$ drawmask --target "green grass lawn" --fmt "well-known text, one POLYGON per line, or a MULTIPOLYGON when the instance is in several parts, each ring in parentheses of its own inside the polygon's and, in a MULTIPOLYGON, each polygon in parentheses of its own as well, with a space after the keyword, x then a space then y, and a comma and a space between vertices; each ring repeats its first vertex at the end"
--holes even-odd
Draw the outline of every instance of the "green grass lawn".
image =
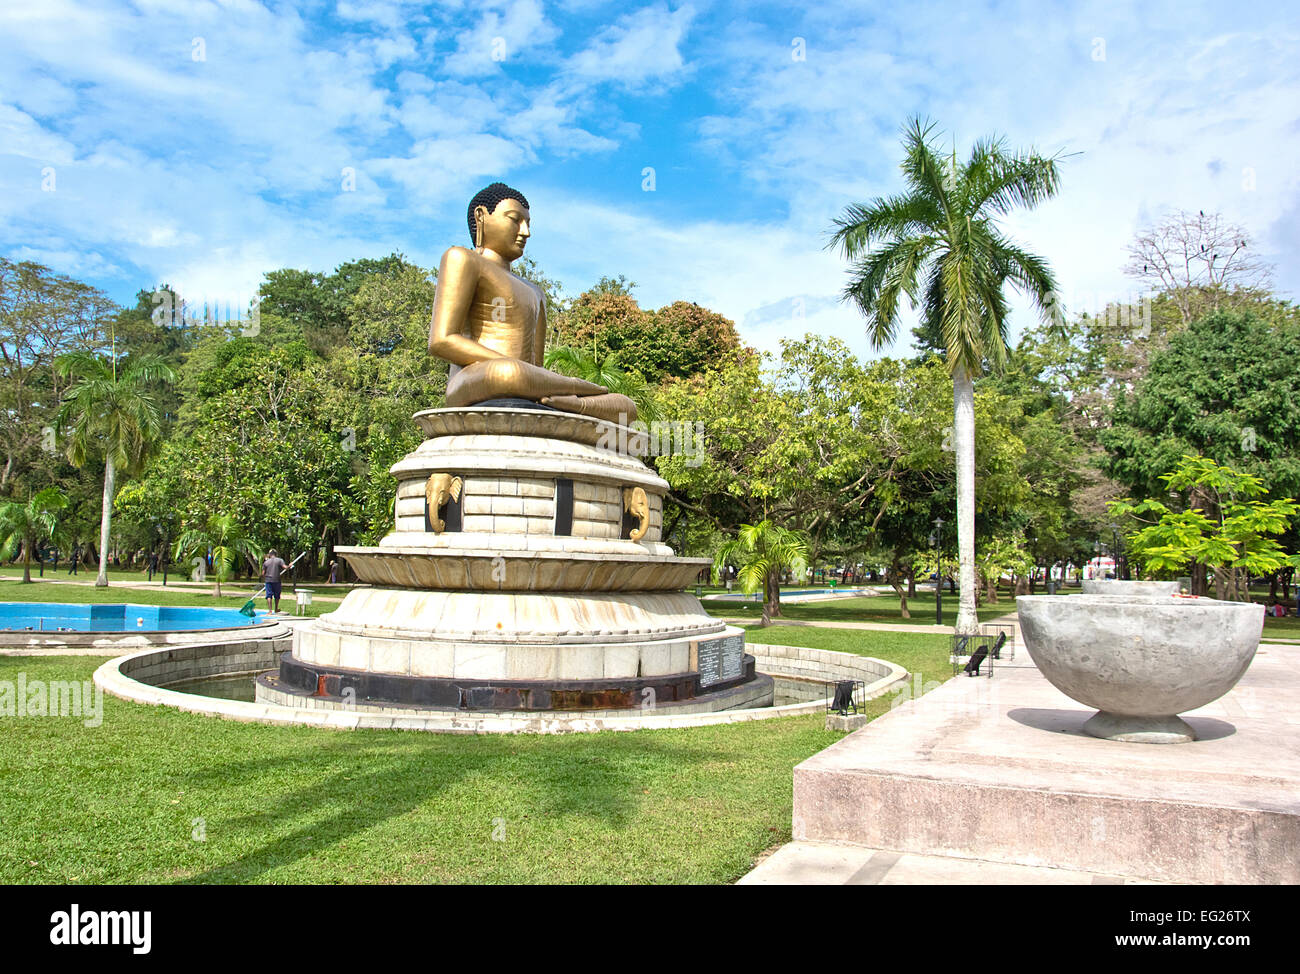
POLYGON ((1264 639, 1281 639, 1300 640, 1300 618, 1293 616, 1278 618, 1266 616, 1263 629, 1264 639))
MULTIPOLYGON (((103 726, 87 729, 77 718, 0 718, 0 883, 405 883, 722 883, 742 876, 765 849, 790 840, 791 768, 842 736, 823 729, 821 715, 714 727, 563 736, 459 736, 377 731, 344 732, 245 724, 105 698, 103 726), (207 841, 194 840, 199 818, 207 841)), ((0 658, 0 680, 88 680, 97 661, 66 658, 0 658)))
MULTIPOLYGON (((843 736, 824 730, 822 714, 702 728, 559 736, 459 736, 377 731, 346 732, 246 724, 105 698, 102 726, 87 729, 79 718, 0 717, 0 883, 725 883, 744 875, 764 850, 790 840, 792 767, 843 736), (207 841, 192 838, 200 823, 207 841)), ((882 656, 934 680, 950 677, 946 637, 940 635, 784 627, 749 628, 748 639, 882 656)), ((89 680, 98 661, 72 657, 0 658, 0 680, 89 680)), ((869 702, 871 717, 889 711, 890 696, 869 702)), ((41 589, 0 582, 0 600, 11 600, 10 588, 41 589)))
MULTIPOLYGON (((891 596, 863 596, 802 603, 782 603, 780 619, 795 621, 821 621, 891 623, 921 625, 933 625, 935 621, 933 593, 919 593, 918 598, 907 601, 911 618, 901 618, 898 598, 891 596)), ((761 615, 761 605, 753 602, 708 601, 703 604, 712 615, 758 619, 761 615)), ((982 622, 1016 611, 1014 597, 1002 597, 998 603, 978 607, 977 612, 982 622)), ((957 612, 957 597, 945 594, 943 605, 944 625, 954 625, 957 612)))
MULTIPOLYGON (((725 883, 745 874, 764 850, 790 840, 792 767, 842 736, 824 729, 821 714, 715 727, 562 736, 459 736, 377 731, 331 731, 246 724, 105 698, 103 726, 87 729, 77 717, 0 717, 0 883, 725 883)), ((746 625, 747 641, 823 648, 888 659, 932 685, 950 678, 949 636, 936 633, 746 625)), ((112 601, 239 606, 248 593, 213 599, 208 588, 132 590, 22 584, 0 579, 0 601, 112 601)), ((88 680, 98 661, 76 657, 0 658, 0 680, 88 680)), ((857 598, 785 607, 789 618, 897 622, 897 600, 857 598)), ((868 715, 886 713, 894 697, 869 701, 868 715)), ((981 609, 983 619, 1013 610, 1013 601, 981 609)), ((919 606, 913 621, 928 621, 919 606)))
POLYGON ((952 677, 952 667, 949 658, 952 639, 949 635, 882 631, 780 626, 745 626, 747 643, 765 643, 830 650, 874 657, 898 664, 911 673, 920 673, 923 681, 942 681, 952 677))

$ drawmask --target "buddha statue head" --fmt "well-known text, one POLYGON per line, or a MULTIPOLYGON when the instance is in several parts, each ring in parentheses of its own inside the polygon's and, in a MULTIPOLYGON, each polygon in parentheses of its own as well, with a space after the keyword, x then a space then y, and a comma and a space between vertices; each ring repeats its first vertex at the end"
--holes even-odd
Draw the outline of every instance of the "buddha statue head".
POLYGON ((467 214, 468 228, 476 249, 489 248, 509 262, 521 257, 530 232, 529 204, 522 193, 499 181, 480 190, 469 203, 467 214))

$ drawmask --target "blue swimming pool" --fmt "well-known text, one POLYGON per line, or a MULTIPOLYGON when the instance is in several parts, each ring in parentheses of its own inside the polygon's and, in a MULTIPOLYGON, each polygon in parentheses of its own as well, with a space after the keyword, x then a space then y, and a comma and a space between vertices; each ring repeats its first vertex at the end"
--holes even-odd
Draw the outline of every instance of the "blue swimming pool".
MULTIPOLYGON (((869 588, 854 586, 835 588, 799 589, 782 589, 781 594, 782 599, 793 597, 827 594, 835 594, 839 595, 852 594, 870 595, 873 591, 869 588)), ((737 591, 716 593, 706 597, 721 600, 760 601, 763 596, 761 591, 747 594, 737 591)))
POLYGON ((139 632, 219 629, 247 626, 262 620, 245 616, 235 609, 220 609, 128 604, 0 603, 0 630, 63 632, 139 632))

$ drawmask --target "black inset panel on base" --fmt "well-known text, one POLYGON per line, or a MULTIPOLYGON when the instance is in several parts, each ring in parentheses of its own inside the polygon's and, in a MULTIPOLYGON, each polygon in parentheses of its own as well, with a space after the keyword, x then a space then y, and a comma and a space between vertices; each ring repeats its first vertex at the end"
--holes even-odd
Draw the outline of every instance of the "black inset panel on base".
POLYGON ((620 538, 626 540, 630 540, 632 531, 639 525, 639 518, 634 514, 624 508, 620 530, 620 538))
POLYGON ((567 478, 557 478, 555 496, 555 536, 571 536, 572 532, 574 507, 573 484, 572 480, 567 478))

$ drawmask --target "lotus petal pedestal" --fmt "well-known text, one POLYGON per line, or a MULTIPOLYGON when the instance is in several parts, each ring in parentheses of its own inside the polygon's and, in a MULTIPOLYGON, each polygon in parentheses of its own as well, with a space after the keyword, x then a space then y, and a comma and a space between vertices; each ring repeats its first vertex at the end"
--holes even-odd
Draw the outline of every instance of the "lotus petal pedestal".
POLYGON ((368 588, 353 589, 338 609, 296 632, 294 648, 276 676, 263 677, 258 694, 281 703, 287 693, 339 700, 461 710, 567 710, 666 709, 709 701, 713 709, 760 705, 771 702, 771 679, 755 674, 753 657, 744 654, 743 631, 710 617, 694 596, 684 592, 710 560, 679 557, 661 541, 663 498, 669 486, 643 463, 646 434, 607 422, 548 409, 477 407, 427 410, 415 416, 427 439, 391 470, 398 480, 394 530, 376 546, 336 548, 368 588))

